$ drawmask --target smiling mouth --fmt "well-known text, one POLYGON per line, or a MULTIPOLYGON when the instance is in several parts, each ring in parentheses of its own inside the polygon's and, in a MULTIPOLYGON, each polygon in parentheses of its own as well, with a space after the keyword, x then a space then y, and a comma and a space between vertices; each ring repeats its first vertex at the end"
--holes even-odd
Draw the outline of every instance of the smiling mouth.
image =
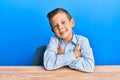
POLYGON ((66 30, 62 32, 60 32, 61 35, 65 35, 63 34, 67 31, 66 30))

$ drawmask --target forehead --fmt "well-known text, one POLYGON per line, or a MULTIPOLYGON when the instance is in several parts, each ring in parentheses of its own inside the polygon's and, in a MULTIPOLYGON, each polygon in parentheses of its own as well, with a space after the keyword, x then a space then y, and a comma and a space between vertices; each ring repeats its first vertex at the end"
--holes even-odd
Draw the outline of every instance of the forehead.
POLYGON ((60 12, 56 14, 50 19, 50 21, 54 21, 64 19, 68 19, 68 15, 64 12, 60 12))

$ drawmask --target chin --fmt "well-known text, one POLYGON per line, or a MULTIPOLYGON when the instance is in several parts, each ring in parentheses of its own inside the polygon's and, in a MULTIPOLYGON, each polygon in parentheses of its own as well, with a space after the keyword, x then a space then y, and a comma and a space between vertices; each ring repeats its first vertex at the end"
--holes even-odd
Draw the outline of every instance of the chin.
POLYGON ((64 36, 60 38, 65 39, 69 37, 67 36, 64 36))

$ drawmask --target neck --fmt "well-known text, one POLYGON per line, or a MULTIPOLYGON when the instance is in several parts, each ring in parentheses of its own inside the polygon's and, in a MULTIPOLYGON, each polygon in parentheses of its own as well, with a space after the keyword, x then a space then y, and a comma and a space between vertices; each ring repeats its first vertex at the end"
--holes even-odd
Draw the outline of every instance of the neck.
POLYGON ((68 38, 63 40, 65 44, 67 44, 71 41, 73 37, 73 32, 68 38))

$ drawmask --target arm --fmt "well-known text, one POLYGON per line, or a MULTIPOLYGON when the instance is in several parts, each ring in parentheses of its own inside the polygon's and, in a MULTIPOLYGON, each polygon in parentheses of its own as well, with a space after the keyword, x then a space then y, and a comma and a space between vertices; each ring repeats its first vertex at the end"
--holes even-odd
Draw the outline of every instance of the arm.
POLYGON ((88 39, 84 38, 86 39, 82 40, 81 49, 81 51, 79 50, 82 55, 82 56, 77 58, 77 60, 70 64, 69 67, 75 69, 86 72, 92 72, 94 68, 94 59, 92 50, 89 44, 89 43, 88 39))
POLYGON ((57 49, 59 49, 58 46, 59 46, 58 43, 59 43, 57 39, 54 37, 52 37, 48 46, 44 54, 44 65, 45 69, 50 70, 58 69, 59 68, 67 65, 72 63, 72 62, 76 60, 76 58, 73 52, 71 51, 69 56, 67 53, 59 53, 61 52, 57 49))

